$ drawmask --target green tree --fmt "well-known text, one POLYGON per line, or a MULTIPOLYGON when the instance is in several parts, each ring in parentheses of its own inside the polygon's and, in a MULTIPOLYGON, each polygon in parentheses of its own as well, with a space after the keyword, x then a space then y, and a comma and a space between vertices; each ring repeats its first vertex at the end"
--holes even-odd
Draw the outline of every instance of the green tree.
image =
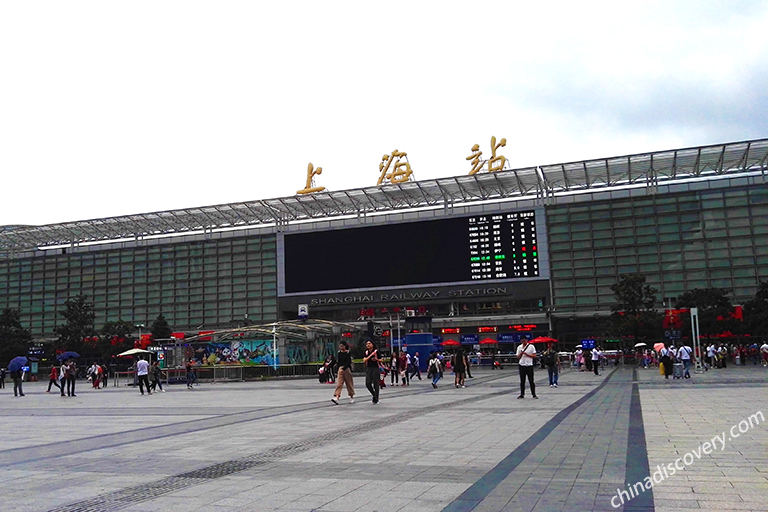
MULTIPOLYGON (((709 337, 725 331, 737 332, 741 330, 737 322, 731 318, 732 306, 731 301, 727 296, 731 290, 710 287, 703 289, 695 289, 684 293, 678 297, 675 303, 675 309, 697 307, 698 311, 700 336, 709 337)), ((683 331, 690 337, 691 328, 690 313, 682 315, 683 325, 683 331)))
POLYGON ((644 276, 636 274, 628 274, 619 276, 619 281, 611 287, 617 304, 611 307, 612 313, 607 326, 608 334, 612 336, 631 337, 637 342, 641 340, 658 339, 661 333, 661 323, 663 315, 655 309, 657 289, 646 284, 646 280, 644 276))
POLYGON ((172 330, 165 318, 161 313, 157 317, 150 326, 150 331, 152 335, 153 339, 169 339, 172 333, 172 330))
POLYGON ((66 301, 64 311, 59 312, 65 319, 67 323, 55 327, 54 331, 58 336, 56 343, 56 348, 65 350, 80 351, 86 348, 85 339, 95 336, 94 322, 95 316, 93 303, 87 301, 87 295, 81 294, 74 298, 66 301))
POLYGON ((747 331, 753 336, 764 337, 768 336, 768 281, 764 281, 759 284, 754 300, 752 299, 744 304, 744 321, 747 331))
POLYGON ((12 359, 17 356, 26 356, 32 337, 29 331, 23 328, 20 319, 20 311, 17 309, 4 308, 0 314, 0 365, 5 366, 12 359))
POLYGON ((132 335, 135 330, 133 323, 122 320, 115 322, 108 322, 101 328, 101 335, 99 343, 99 351, 103 357, 108 357, 119 353, 134 347, 134 339, 132 335))

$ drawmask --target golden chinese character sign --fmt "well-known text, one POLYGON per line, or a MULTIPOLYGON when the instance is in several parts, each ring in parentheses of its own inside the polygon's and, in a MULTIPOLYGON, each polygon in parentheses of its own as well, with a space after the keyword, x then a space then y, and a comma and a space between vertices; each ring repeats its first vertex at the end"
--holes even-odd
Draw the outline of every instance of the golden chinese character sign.
MULTIPOLYGON (((497 152, 498 148, 506 146, 506 139, 502 138, 498 143, 495 136, 492 136, 491 141, 491 157, 488 161, 488 172, 496 172, 502 170, 506 163, 506 158, 503 156, 497 156, 497 152)), ((468 175, 473 175, 481 171, 485 163, 481 158, 480 158, 482 154, 477 143, 471 148, 472 154, 465 159, 471 161, 472 168, 468 175)))
POLYGON ((312 163, 308 164, 307 174, 306 185, 304 189, 297 191, 297 194, 306 194, 323 191, 326 187, 316 187, 314 181, 314 176, 322 174, 322 168, 320 167, 314 168, 312 163))
POLYGON ((381 185, 386 179, 392 184, 396 184, 408 182, 412 176, 413 172, 407 159, 407 153, 395 150, 390 154, 385 154, 382 158, 380 165, 379 163, 380 176, 376 185, 381 185), (400 158, 406 158, 406 162, 400 162, 400 158))

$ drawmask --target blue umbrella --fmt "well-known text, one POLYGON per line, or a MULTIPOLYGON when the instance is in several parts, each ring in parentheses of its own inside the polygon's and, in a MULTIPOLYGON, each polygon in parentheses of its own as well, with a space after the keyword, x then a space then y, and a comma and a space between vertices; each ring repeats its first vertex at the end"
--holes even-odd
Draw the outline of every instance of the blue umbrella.
POLYGON ((57 356, 58 361, 63 361, 72 358, 79 358, 80 356, 79 354, 73 351, 67 351, 57 356))
POLYGON ((10 361, 7 368, 9 372, 13 372, 21 370, 22 367, 25 366, 28 360, 27 357, 22 356, 18 356, 10 361))

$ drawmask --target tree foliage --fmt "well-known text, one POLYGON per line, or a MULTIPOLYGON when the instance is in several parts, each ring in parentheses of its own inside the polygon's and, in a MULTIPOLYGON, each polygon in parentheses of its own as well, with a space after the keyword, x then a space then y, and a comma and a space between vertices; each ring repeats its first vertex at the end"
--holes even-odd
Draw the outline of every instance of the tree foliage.
POLYGON ((161 313, 157 317, 150 326, 150 331, 152 335, 153 339, 169 339, 172 333, 172 330, 165 318, 161 313))
POLYGON ((754 336, 764 337, 768 336, 768 281, 762 281, 759 285, 754 299, 749 301, 744 304, 744 321, 746 330, 754 336))
POLYGON ((655 310, 656 297, 657 289, 646 284, 645 276, 634 274, 620 276, 618 282, 610 287, 614 293, 616 304, 611 307, 612 313, 607 329, 610 336, 632 337, 636 340, 659 338, 661 331, 662 314, 655 310))
POLYGON ((4 308, 0 314, 0 366, 4 366, 12 359, 17 356, 26 356, 28 352, 29 347, 32 337, 28 329, 23 328, 20 319, 20 312, 18 309, 4 308))
POLYGON ((85 338, 90 338, 95 336, 94 322, 95 316, 93 303, 88 301, 86 295, 82 294, 66 301, 64 311, 59 312, 67 322, 54 328, 54 332, 59 336, 56 342, 56 348, 66 350, 81 351, 86 347, 85 338))
POLYGON ((103 357, 107 357, 118 354, 133 347, 134 339, 132 335, 135 329, 133 323, 122 320, 114 322, 108 322, 102 327, 98 345, 99 351, 103 357))
MULTIPOLYGON (((697 288, 686 292, 679 296, 675 303, 675 308, 697 308, 699 320, 699 329, 701 336, 709 337, 725 331, 737 332, 741 330, 738 322, 731 318, 732 306, 731 301, 727 296, 731 290, 710 287, 702 289, 697 288)), ((691 327, 690 314, 684 314, 683 319, 683 331, 690 335, 691 327)))

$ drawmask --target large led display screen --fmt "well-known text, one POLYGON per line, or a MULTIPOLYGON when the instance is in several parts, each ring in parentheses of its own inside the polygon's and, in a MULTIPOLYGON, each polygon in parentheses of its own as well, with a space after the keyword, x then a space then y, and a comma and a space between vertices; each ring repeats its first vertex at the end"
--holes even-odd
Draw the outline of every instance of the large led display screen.
POLYGON ((284 266, 284 293, 292 293, 445 283, 474 282, 503 279, 534 278, 540 276, 539 238, 537 234, 536 211, 520 211, 476 216, 292 234, 285 234, 283 242, 284 266))

